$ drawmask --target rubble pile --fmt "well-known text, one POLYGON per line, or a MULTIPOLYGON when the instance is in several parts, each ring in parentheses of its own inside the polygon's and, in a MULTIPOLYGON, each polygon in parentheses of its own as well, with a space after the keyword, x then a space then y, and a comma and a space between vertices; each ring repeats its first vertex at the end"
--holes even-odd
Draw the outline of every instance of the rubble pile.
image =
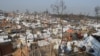
MULTIPOLYGON (((96 23, 95 20, 96 19, 87 19, 87 21, 84 19, 80 20, 77 22, 74 20, 68 21, 61 18, 52 16, 48 14, 35 14, 37 15, 31 14, 28 15, 24 13, 19 13, 13 16, 4 17, 3 15, 1 16, 0 17, 0 44, 6 42, 11 42, 13 46, 12 48, 15 50, 21 48, 21 49, 25 47, 26 45, 28 49, 28 50, 25 51, 34 52, 31 49, 33 48, 34 49, 32 46, 33 43, 37 44, 39 48, 47 46, 53 44, 52 47, 53 50, 58 50, 58 55, 62 55, 63 53, 67 55, 71 55, 72 53, 75 54, 73 53, 85 52, 92 55, 99 56, 100 46, 99 47, 100 43, 100 40, 96 40, 99 39, 100 39, 100 23, 96 23)), ((33 46, 35 46, 34 44, 33 46)), ((4 55, 6 55, 5 53, 4 55)), ((30 55, 32 55, 31 53, 30 55)))

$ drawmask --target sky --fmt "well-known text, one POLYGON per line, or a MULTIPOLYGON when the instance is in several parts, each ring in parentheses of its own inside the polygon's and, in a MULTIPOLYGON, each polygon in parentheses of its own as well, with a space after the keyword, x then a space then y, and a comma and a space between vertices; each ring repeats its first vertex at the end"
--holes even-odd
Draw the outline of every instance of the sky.
MULTIPOLYGON (((0 0, 0 10, 9 11, 17 10, 21 11, 25 11, 26 9, 32 12, 35 11, 41 12, 46 10, 49 9, 47 10, 51 12, 52 11, 51 6, 51 4, 55 4, 58 0, 0 0)), ((85 14, 93 15, 94 17, 95 13, 94 9, 96 6, 100 6, 100 0, 64 0, 65 4, 66 4, 67 8, 65 12, 69 14, 73 13, 74 14, 80 14, 81 13, 87 15, 85 14)))

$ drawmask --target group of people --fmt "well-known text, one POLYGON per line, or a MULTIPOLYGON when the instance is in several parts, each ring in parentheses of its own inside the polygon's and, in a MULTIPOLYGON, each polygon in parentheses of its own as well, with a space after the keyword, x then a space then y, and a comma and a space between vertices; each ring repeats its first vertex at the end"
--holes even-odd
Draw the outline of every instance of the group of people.
POLYGON ((70 29, 66 31, 66 36, 62 38, 61 45, 60 43, 59 49, 59 53, 64 53, 68 55, 69 54, 72 52, 79 52, 77 51, 81 52, 86 50, 86 48, 83 44, 82 46, 82 40, 84 36, 83 35, 81 32, 82 31, 78 31, 71 29, 70 29))

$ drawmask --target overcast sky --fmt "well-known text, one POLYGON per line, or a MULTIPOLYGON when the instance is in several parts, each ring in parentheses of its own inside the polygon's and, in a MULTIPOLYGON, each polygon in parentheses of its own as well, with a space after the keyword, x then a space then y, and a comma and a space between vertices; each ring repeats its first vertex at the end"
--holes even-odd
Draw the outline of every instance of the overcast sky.
MULTIPOLYGON (((57 3, 55 2, 58 0, 0 0, 0 8, 1 10, 10 11, 17 10, 17 9, 21 11, 25 11, 27 9, 31 11, 41 11, 39 12, 44 11, 47 9, 50 11, 51 11, 51 6, 50 8, 51 4, 57 3)), ((94 9, 96 6, 100 6, 100 0, 64 0, 65 3, 67 7, 66 12, 67 13, 71 14, 70 13, 78 14, 83 13, 84 14, 95 15, 94 10, 94 9)))

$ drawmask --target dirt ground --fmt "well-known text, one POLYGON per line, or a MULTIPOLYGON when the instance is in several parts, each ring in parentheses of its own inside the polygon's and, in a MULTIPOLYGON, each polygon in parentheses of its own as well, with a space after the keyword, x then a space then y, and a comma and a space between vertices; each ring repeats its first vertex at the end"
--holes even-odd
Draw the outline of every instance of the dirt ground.
POLYGON ((40 47, 40 49, 42 56, 55 56, 55 52, 53 50, 52 45, 47 45, 49 46, 40 47))

